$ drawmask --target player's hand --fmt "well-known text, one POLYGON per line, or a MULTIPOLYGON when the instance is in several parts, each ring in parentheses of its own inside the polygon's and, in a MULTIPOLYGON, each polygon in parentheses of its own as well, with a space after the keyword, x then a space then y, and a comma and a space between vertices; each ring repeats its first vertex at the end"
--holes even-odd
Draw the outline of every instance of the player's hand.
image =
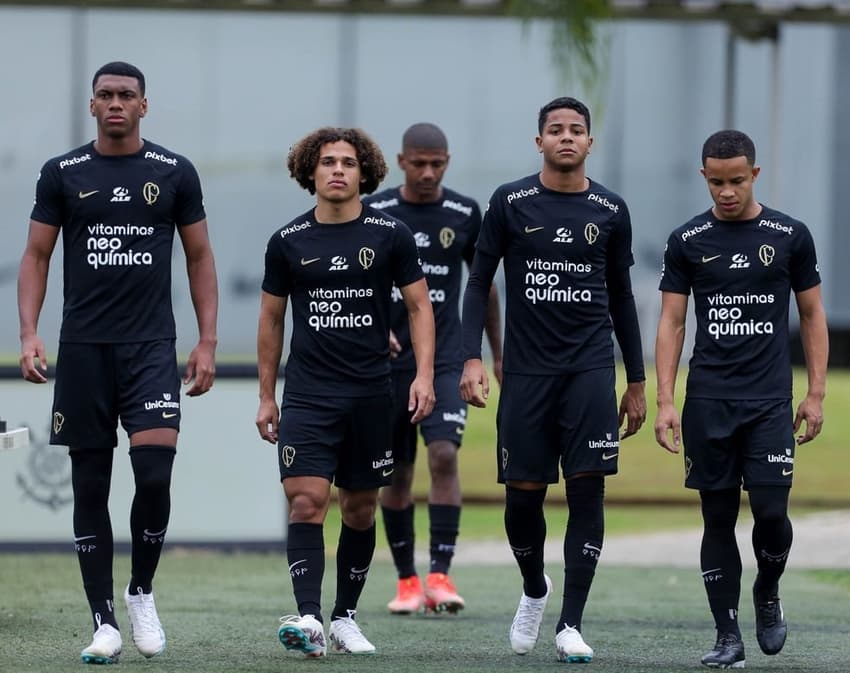
POLYGON ((402 347, 399 341, 394 332, 390 329, 389 336, 389 349, 390 359, 395 359, 402 352, 402 347))
POLYGON ((213 386, 215 379, 215 345, 201 340, 190 354, 183 379, 183 385, 194 383, 186 393, 190 397, 202 395, 213 386))
POLYGON ((486 407, 486 402, 489 396, 489 381, 487 371, 481 359, 474 358, 466 360, 460 382, 460 392, 462 399, 473 406, 480 408, 486 407))
POLYGON ((637 433, 645 421, 647 411, 645 395, 645 383, 643 381, 629 383, 621 401, 619 412, 619 427, 623 427, 624 420, 628 423, 625 428, 621 433, 620 438, 624 439, 637 433))
POLYGON ((807 396, 799 405, 795 417, 793 430, 796 434, 801 428, 804 421, 806 425, 805 432, 797 437, 797 445, 806 443, 812 440, 821 432, 824 421, 822 399, 812 396, 807 396))
POLYGON ((433 385, 433 378, 430 378, 417 376, 412 383, 409 390, 409 396, 408 411, 413 413, 411 419, 411 423, 417 423, 426 417, 432 412, 436 400, 433 385))
POLYGON ((655 423, 655 437, 658 444, 670 452, 675 454, 679 453, 681 442, 681 427, 679 415, 672 403, 664 403, 659 405, 655 423), (672 430, 672 441, 671 443, 669 435, 672 430))
POLYGON ((262 439, 271 443, 276 444, 278 440, 279 416, 279 409, 276 403, 272 398, 267 400, 261 400, 256 420, 256 426, 262 439))
POLYGON ((28 381, 36 383, 46 383, 47 362, 44 343, 36 334, 22 339, 21 355, 19 361, 23 378, 28 381))

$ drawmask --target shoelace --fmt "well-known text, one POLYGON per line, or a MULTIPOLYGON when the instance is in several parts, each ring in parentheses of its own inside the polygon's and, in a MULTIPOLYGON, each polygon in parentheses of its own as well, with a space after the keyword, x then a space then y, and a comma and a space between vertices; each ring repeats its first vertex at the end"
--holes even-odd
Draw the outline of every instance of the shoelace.
POLYGON ((534 599, 524 596, 521 599, 521 608, 518 612, 515 623, 516 629, 526 633, 533 634, 546 605, 542 599, 534 599))
POLYGON ((779 601, 770 601, 758 605, 758 609, 759 615, 764 626, 768 628, 774 627, 781 621, 780 616, 779 601))
POLYGON ((141 593, 136 596, 132 596, 132 603, 134 606, 134 613, 139 626, 143 629, 156 630, 160 628, 158 619, 156 615, 155 606, 152 594, 147 595, 141 593))
POLYGON ((342 617, 333 620, 332 624, 336 625, 335 631, 339 632, 341 637, 346 641, 350 640, 360 642, 366 642, 366 639, 353 619, 342 617))

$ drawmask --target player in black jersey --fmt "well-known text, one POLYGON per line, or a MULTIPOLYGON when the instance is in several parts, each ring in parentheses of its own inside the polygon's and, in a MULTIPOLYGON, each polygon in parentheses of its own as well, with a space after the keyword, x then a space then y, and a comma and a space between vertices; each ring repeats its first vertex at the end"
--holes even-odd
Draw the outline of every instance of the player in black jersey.
POLYGON ((405 396, 414 423, 423 420, 433 409, 434 318, 413 235, 401 221, 361 203, 361 194, 372 194, 388 171, 379 147, 361 130, 325 127, 306 136, 291 149, 287 162, 291 175, 316 198, 316 206, 274 233, 267 244, 257 343, 260 391, 257 426, 262 438, 277 445, 279 468, 289 514, 287 553, 298 615, 282 617, 278 635, 283 646, 314 658, 327 653, 320 602, 325 560, 323 524, 329 506, 331 481, 337 486, 342 526, 336 551, 337 589, 329 630, 330 644, 340 652, 369 653, 376 651, 353 620, 375 548, 375 518, 379 488, 388 484, 395 466, 391 435, 392 431, 389 332, 392 285, 398 287, 408 311, 417 373, 405 396), (276 406, 275 387, 283 346, 286 305, 292 306, 293 331, 285 372, 285 388, 281 407, 276 406))
POLYGON ((777 589, 792 542, 792 528, 787 511, 794 464, 795 434, 805 425, 795 444, 812 441, 821 431, 828 352, 828 335, 815 248, 806 225, 755 200, 752 189, 759 173, 753 141, 740 131, 724 130, 709 136, 702 149, 702 169, 714 206, 675 230, 668 239, 661 282, 662 302, 656 345, 658 404, 655 432, 659 445, 676 454, 684 444, 685 486, 700 490, 704 528, 699 562, 717 632, 716 646, 702 657, 702 663, 713 668, 744 667, 745 653, 737 618, 742 566, 735 535, 742 486, 748 491, 753 520, 752 542, 758 570, 753 589, 757 641, 765 654, 777 654, 784 645, 787 628, 777 589), (808 370, 808 389, 794 416, 788 326, 789 298, 793 290, 799 312, 801 338, 808 370), (693 292, 697 328, 681 422, 674 405, 674 387, 684 339, 688 297, 693 292))
POLYGON ((181 414, 180 383, 175 350, 175 328, 171 300, 171 252, 175 229, 179 234, 186 256, 189 281, 199 327, 199 342, 191 352, 183 379, 189 396, 203 395, 214 384, 218 288, 198 173, 185 157, 140 137, 139 123, 148 110, 143 73, 130 64, 112 61, 95 72, 90 110, 97 123, 97 140, 45 162, 38 180, 27 242, 20 268, 18 295, 22 349, 20 360, 23 378, 36 383, 46 383, 47 362, 44 344, 36 330, 46 290, 49 262, 61 229, 64 252, 64 308, 55 378, 51 444, 68 445, 72 465, 74 541, 95 628, 93 642, 80 654, 85 663, 109 663, 118 658, 122 644, 113 607, 113 539, 108 502, 118 418, 128 435, 136 489, 130 515, 132 576, 123 593, 135 645, 148 658, 165 650, 165 636, 155 608, 152 586, 170 515, 170 483, 181 414))
MULTIPOLYGON (((430 530, 430 566, 424 588, 414 566, 414 505, 412 495, 418 426, 411 424, 405 393, 416 373, 402 295, 394 287, 392 307, 393 350, 392 373, 395 395, 393 447, 395 462, 391 485, 381 490, 381 506, 388 541, 398 574, 397 594, 387 606, 392 613, 405 614, 422 610, 456 612, 465 605, 448 573, 458 534, 462 501, 457 456, 466 423, 466 404, 461 400, 458 385, 462 367, 459 304, 463 263, 471 264, 481 223, 480 209, 475 201, 441 185, 449 163, 448 142, 442 130, 432 123, 417 123, 405 130, 398 162, 405 175, 405 184, 370 196, 365 202, 403 221, 413 231, 426 276, 436 324, 435 385, 437 403, 433 412, 418 425, 427 447, 431 483, 428 499, 430 530)), ((501 334, 498 298, 494 285, 490 293, 486 326, 497 379, 501 380, 501 334)))
POLYGON ((643 354, 629 271, 632 264, 631 221, 624 200, 585 175, 585 162, 591 148, 590 114, 584 103, 563 96, 540 109, 536 145, 544 160, 541 172, 497 188, 485 214, 463 303, 463 349, 465 362, 461 384, 462 398, 476 406, 484 406, 489 393, 488 377, 481 361, 481 338, 487 292, 499 261, 503 257, 506 286, 504 376, 497 417, 499 482, 506 485, 505 529, 523 579, 523 592, 510 632, 511 647, 520 655, 534 648, 552 584, 544 571, 543 554, 546 532, 543 505, 548 483, 557 483, 559 466, 565 480, 569 514, 564 545, 565 581, 561 614, 556 625, 556 646, 561 662, 588 662, 594 654, 581 635, 581 619, 604 539, 604 476, 616 473, 620 441, 638 431, 645 418, 643 354), (622 351, 628 383, 618 410, 615 389, 612 328, 622 351), (621 437, 618 429, 627 421, 621 437))

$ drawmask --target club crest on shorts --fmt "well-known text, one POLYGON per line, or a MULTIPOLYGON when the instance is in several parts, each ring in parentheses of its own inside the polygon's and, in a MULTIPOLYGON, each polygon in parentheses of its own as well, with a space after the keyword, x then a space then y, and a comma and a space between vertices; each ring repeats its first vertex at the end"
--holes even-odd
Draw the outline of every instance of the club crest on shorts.
POLYGON ((284 466, 288 468, 292 466, 295 458, 296 452, 295 448, 289 445, 284 445, 281 450, 281 458, 284 466))
POLYGON ((54 434, 58 435, 61 431, 65 421, 65 418, 63 414, 59 412, 54 412, 53 419, 53 430, 54 434))
POLYGON ((509 454, 508 450, 504 447, 502 447, 501 452, 502 466, 503 470, 507 468, 509 454))

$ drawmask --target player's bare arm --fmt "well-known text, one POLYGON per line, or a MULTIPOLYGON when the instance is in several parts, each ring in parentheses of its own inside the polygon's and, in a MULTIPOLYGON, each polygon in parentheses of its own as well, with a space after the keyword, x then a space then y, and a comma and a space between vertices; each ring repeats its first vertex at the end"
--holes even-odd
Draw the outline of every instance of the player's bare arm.
POLYGON ((435 395, 433 386, 435 341, 435 329, 432 305, 429 298, 427 284, 424 278, 400 288, 409 316, 411 343, 415 355, 417 374, 411 386, 408 406, 408 410, 413 412, 411 423, 417 423, 430 414, 434 407, 435 395))
POLYGON ((217 325, 218 291, 214 258, 209 239, 207 223, 205 219, 178 229, 185 253, 190 290, 199 329, 199 340, 189 357, 183 380, 184 385, 193 382, 187 393, 189 397, 203 394, 211 388, 215 379, 215 351, 217 343, 217 325))
POLYGON ((284 331, 284 321, 288 298, 273 295, 263 291, 261 295, 257 341, 257 354, 260 402, 256 420, 256 425, 261 438, 271 443, 276 443, 278 438, 279 410, 276 399, 276 385, 283 347, 284 331))
POLYGON ((806 362, 808 381, 807 395, 797 408, 794 424, 794 432, 797 433, 805 422, 805 432, 797 437, 797 443, 802 444, 813 440, 820 432, 824 422, 823 405, 826 389, 826 375, 829 349, 827 323, 822 300, 821 286, 820 285, 796 294, 796 298, 800 320, 800 334, 806 362))
POLYGON ((21 346, 20 365, 23 378, 31 382, 38 383, 46 382, 47 361, 44 343, 37 333, 38 321, 46 292, 50 260, 60 229, 31 219, 27 242, 20 265, 18 281, 18 302, 21 346))
POLYGON ((684 342, 688 295, 667 292, 663 292, 661 313, 657 330, 656 345, 657 405, 657 414, 655 424, 655 437, 658 444, 672 453, 678 453, 681 445, 681 431, 680 418, 674 404, 674 392, 677 373, 684 342))
POLYGON ((492 356, 493 373, 496 380, 501 387, 502 381, 502 337, 501 318, 498 292, 495 284, 491 284, 489 293, 486 318, 485 321, 485 332, 487 336, 492 356))

